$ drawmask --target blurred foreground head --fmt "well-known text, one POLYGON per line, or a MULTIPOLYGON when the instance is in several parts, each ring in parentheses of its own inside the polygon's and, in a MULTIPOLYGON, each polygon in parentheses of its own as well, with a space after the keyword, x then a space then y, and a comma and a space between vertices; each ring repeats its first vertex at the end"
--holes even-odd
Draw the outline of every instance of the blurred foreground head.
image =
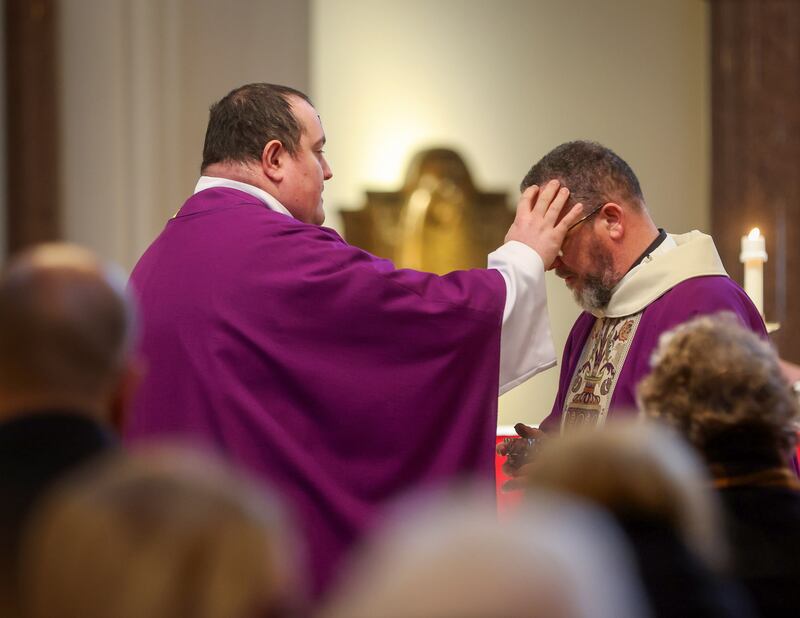
POLYGON ((697 318, 680 326, 663 336, 652 360, 653 370, 641 383, 638 390, 640 406, 646 416, 662 420, 676 429, 690 441, 703 455, 716 474, 722 471, 718 468, 763 467, 785 464, 797 441, 798 402, 782 373, 777 356, 770 344, 741 326, 733 315, 720 314, 697 318))
POLYGON ((689 547, 713 565, 722 561, 724 544, 718 531, 720 515, 702 463, 689 446, 667 429, 638 422, 609 423, 602 431, 576 432, 546 443, 529 469, 528 484, 531 489, 545 489, 567 493, 601 506, 613 514, 621 524, 645 525, 671 531, 689 547))
POLYGON ((684 618, 688 616, 713 616, 729 618, 748 618, 752 616, 748 599, 736 585, 729 582, 724 573, 728 558, 718 502, 700 458, 682 438, 666 427, 640 422, 607 425, 602 431, 577 432, 545 444, 528 470, 530 487, 560 491, 589 500, 611 513, 624 532, 636 559, 636 564, 655 616, 662 618, 684 618))
POLYGON ((391 527, 366 551, 322 618, 632 618, 646 615, 639 586, 629 564, 627 551, 618 530, 601 514, 578 504, 543 492, 529 509, 523 509, 516 519, 498 522, 495 505, 463 497, 436 504, 417 504, 400 514, 404 522, 391 527))
POLYGON ((133 302, 126 292, 124 275, 101 261, 89 251, 74 245, 54 243, 36 246, 15 256, 0 275, 0 420, 9 416, 42 409, 90 413, 98 420, 118 424, 125 403, 136 382, 132 352, 135 324, 133 302))
POLYGON ((220 463, 195 453, 163 449, 105 459, 63 485, 45 502, 30 527, 23 559, 22 587, 24 602, 30 618, 171 618, 182 616, 197 618, 250 618, 290 616, 294 601, 293 557, 276 506, 261 499, 264 492, 230 472, 220 463))

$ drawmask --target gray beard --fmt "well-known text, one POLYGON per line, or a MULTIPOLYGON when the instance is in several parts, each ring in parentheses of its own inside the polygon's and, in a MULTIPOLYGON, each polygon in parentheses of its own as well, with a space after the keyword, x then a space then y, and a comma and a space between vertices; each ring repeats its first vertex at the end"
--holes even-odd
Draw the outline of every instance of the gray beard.
POLYGON ((597 242, 593 242, 589 249, 589 254, 596 265, 598 274, 588 274, 582 278, 582 289, 573 291, 576 302, 587 312, 603 310, 607 307, 613 295, 613 290, 619 279, 614 272, 612 257, 604 251, 597 242))
POLYGON ((608 305, 613 294, 614 285, 605 283, 604 279, 609 277, 588 276, 583 281, 582 289, 573 291, 574 298, 581 308, 590 313, 599 310, 604 310, 608 305))

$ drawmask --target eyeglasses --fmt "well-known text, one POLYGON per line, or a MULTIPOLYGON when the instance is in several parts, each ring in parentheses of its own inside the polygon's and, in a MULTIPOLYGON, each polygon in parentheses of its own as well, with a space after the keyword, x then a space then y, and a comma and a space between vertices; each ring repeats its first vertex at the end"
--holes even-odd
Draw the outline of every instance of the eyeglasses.
POLYGON ((597 213, 602 209, 605 204, 601 204, 592 210, 591 212, 584 216, 567 228, 567 232, 568 232, 581 223, 585 221, 597 213))

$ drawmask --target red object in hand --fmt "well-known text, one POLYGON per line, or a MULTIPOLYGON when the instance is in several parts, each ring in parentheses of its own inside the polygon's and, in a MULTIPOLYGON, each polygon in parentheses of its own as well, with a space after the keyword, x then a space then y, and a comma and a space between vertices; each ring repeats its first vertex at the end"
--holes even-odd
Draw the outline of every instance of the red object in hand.
MULTIPOLYGON (((519 490, 508 492, 503 492, 502 485, 511 478, 502 472, 502 465, 506 460, 506 456, 502 456, 495 454, 495 459, 496 487, 498 514, 501 516, 513 512, 522 500, 523 492, 519 490)), ((501 443, 505 438, 519 438, 512 427, 505 428, 499 427, 497 432, 496 445, 501 443)))

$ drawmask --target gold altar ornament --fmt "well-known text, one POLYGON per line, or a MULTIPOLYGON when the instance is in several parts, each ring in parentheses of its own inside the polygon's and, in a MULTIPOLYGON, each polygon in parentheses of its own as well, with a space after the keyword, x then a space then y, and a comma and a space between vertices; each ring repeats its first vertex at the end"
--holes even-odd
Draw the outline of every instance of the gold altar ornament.
POLYGON ((454 270, 486 267, 486 255, 501 245, 514 217, 504 192, 482 192, 477 189, 462 158, 453 150, 438 148, 416 153, 409 166, 404 184, 400 190, 391 192, 366 191, 366 205, 360 210, 341 211, 346 241, 374 254, 391 260, 396 266, 443 274, 454 270))

